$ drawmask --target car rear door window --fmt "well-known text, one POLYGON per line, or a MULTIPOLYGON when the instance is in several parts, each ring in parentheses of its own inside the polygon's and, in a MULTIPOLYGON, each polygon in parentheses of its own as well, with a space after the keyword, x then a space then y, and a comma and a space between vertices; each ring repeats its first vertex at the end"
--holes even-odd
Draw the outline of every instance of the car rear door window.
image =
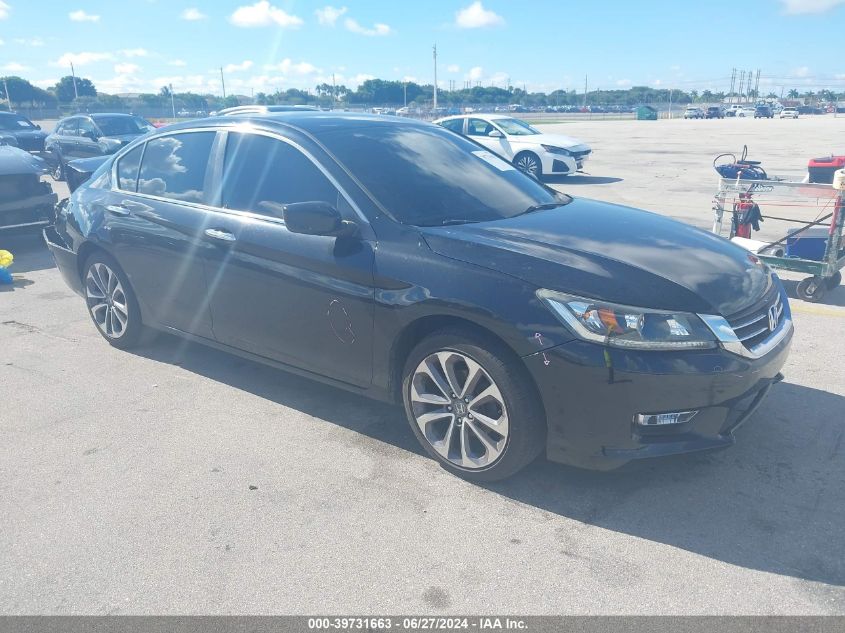
POLYGON ((143 144, 136 147, 127 153, 118 160, 117 172, 118 178, 118 188, 125 191, 136 191, 137 182, 138 178, 141 156, 143 149, 143 144))
POLYGON ((290 203, 320 201, 338 206, 338 191, 317 166, 299 150, 287 143, 264 135, 244 133, 229 133, 224 162, 222 193, 222 205, 226 208, 251 212, 272 217, 282 217, 283 206, 290 203))
POLYGON ((470 136, 488 136, 489 132, 495 128, 488 122, 480 119, 473 118, 468 120, 468 127, 467 134, 470 136))
POLYGON ((442 126, 454 132, 461 134, 463 133, 463 127, 464 119, 452 119, 454 120, 445 121, 441 123, 442 126))
POLYGON ((216 133, 212 131, 176 134, 156 138, 147 142, 139 172, 137 191, 144 194, 190 202, 201 203, 205 201, 205 186, 211 149, 216 133))

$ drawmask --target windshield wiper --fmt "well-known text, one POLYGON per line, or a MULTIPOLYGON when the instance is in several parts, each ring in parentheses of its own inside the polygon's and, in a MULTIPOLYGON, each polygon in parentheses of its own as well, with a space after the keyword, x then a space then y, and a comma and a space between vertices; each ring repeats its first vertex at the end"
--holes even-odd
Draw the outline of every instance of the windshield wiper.
POLYGON ((529 206, 522 212, 516 215, 522 215, 538 211, 545 210, 553 209, 567 204, 571 201, 569 200, 565 201, 560 201, 556 202, 533 205, 529 206))

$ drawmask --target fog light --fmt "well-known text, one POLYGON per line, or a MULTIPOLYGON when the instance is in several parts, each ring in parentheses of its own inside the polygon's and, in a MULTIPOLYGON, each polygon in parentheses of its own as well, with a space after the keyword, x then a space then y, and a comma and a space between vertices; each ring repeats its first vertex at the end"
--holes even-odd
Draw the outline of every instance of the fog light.
POLYGON ((657 426, 679 424, 689 422, 699 411, 690 411, 669 413, 651 414, 638 414, 635 418, 636 423, 643 426, 657 426))

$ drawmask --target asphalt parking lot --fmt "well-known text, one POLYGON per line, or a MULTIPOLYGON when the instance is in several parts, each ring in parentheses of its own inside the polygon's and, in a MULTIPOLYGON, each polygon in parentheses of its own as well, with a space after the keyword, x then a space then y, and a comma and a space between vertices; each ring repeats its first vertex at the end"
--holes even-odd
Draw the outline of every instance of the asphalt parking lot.
MULTIPOLYGON (((729 450, 630 465, 610 473, 592 473, 539 461, 511 480, 484 487, 448 475, 419 450, 400 410, 164 335, 130 354, 112 348, 95 332, 82 301, 65 286, 38 236, 0 236, 0 246, 15 253, 15 287, 0 287, 0 611, 5 614, 302 613, 733 614, 845 614, 845 286, 829 293, 821 305, 792 300, 796 330, 792 354, 779 383, 729 450)), ((801 177, 807 159, 840 150, 845 118, 822 117, 782 120, 571 122, 541 127, 585 139, 596 149, 586 173, 553 182, 568 193, 642 207, 709 228, 715 179, 712 156, 747 145, 771 173, 801 177)), ((778 223, 766 223, 764 235, 777 234, 778 223)), ((801 276, 784 275, 791 290, 801 276)))

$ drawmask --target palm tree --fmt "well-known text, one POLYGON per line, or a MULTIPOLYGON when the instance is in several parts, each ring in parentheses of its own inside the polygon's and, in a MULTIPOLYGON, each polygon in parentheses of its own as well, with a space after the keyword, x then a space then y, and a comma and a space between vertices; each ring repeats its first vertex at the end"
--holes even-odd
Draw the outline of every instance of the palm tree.
POLYGON ((791 99, 798 99, 800 95, 800 94, 797 89, 792 88, 788 93, 787 96, 791 99))

